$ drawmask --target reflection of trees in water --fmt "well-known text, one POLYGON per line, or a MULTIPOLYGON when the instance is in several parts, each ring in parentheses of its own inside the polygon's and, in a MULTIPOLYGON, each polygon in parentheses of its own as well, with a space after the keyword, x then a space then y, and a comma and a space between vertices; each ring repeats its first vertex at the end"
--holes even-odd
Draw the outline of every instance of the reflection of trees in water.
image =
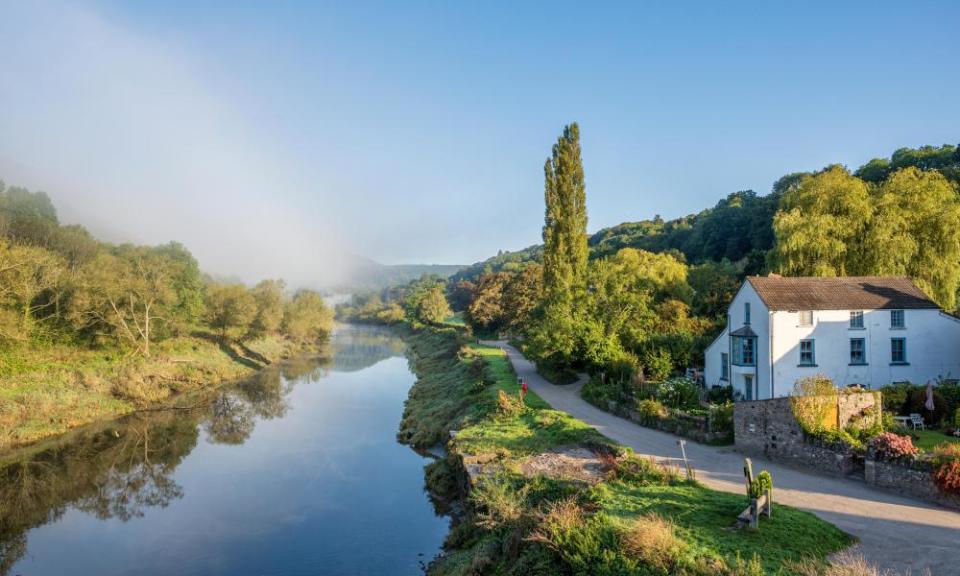
POLYGON ((316 359, 300 359, 263 371, 235 385, 210 391, 207 402, 195 409, 142 413, 100 427, 83 430, 66 440, 53 443, 39 450, 24 451, 22 459, 0 466, 0 575, 6 575, 27 550, 26 531, 57 520, 71 507, 104 519, 116 518, 124 521, 144 515, 147 509, 166 506, 183 496, 183 490, 172 477, 176 468, 198 443, 200 425, 213 443, 241 444, 251 435, 257 420, 283 417, 289 408, 286 397, 298 382, 316 380, 324 375, 323 361, 316 359))
POLYGON ((0 574, 6 574, 26 551, 25 534, 27 530, 59 519, 70 506, 93 514, 102 519, 117 518, 125 520, 142 515, 145 508, 165 505, 182 496, 182 491, 170 474, 197 443, 196 418, 182 414, 159 413, 144 417, 132 417, 98 429, 81 433, 69 441, 52 445, 23 459, 0 468, 0 574))
POLYGON ((394 332, 387 328, 375 326, 361 325, 348 325, 338 329, 335 336, 330 345, 335 370, 342 372, 354 372, 372 366, 381 361, 396 356, 402 356, 405 352, 405 343, 394 332))

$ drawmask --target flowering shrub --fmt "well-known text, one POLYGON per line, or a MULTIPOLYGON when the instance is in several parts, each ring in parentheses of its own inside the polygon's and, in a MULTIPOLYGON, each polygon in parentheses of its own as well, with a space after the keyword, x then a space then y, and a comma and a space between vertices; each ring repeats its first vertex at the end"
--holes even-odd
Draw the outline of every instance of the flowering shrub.
POLYGON ((659 401, 670 408, 685 410, 693 409, 699 407, 699 389, 697 385, 693 380, 686 378, 674 378, 661 383, 657 393, 659 401))
POLYGON ((870 441, 870 446, 874 451, 878 458, 886 460, 894 460, 915 455, 918 451, 914 445, 911 437, 907 436, 901 436, 890 432, 886 432, 877 436, 870 441))

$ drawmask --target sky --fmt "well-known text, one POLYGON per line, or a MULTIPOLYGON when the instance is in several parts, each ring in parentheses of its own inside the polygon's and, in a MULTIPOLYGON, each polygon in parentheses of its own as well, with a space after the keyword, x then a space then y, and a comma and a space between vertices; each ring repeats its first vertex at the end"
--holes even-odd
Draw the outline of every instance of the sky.
POLYGON ((960 2, 419 2, 269 2, 0 0, 0 179, 50 193, 64 221, 82 223, 102 239, 156 244, 176 239, 189 246, 205 270, 250 281, 282 275, 294 284, 321 285, 341 276, 359 256, 385 263, 472 263, 504 249, 517 249, 539 242, 543 216, 543 164, 565 123, 580 123, 591 231, 622 222, 695 213, 738 189, 767 193, 778 176, 840 162, 852 168, 901 147, 960 142, 960 2))

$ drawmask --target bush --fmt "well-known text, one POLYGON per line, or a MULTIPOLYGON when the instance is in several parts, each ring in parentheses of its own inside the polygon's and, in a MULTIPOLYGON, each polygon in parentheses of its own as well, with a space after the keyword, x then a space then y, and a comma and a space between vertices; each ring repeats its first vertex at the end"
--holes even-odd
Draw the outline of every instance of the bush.
POLYGON ((914 445, 911 436, 901 436, 890 432, 886 432, 877 436, 871 440, 869 446, 873 450, 877 457, 883 460, 895 460, 914 456, 918 451, 914 445))
POLYGON ((700 393, 699 388, 695 382, 687 378, 676 378, 665 381, 661 384, 658 391, 658 399, 665 405, 671 408, 682 410, 688 410, 698 408, 699 404, 700 393))
POLYGON ((941 465, 934 473, 934 479, 941 490, 949 494, 960 495, 960 460, 954 460, 941 465))
POLYGON ((525 403, 521 400, 519 396, 515 397, 506 393, 503 389, 498 391, 497 414, 504 417, 514 417, 523 413, 526 409, 525 403))
POLYGON ((717 387, 709 388, 707 394, 707 401, 713 404, 722 404, 733 401, 733 386, 719 386, 717 387))
POLYGON ((907 400, 910 395, 917 387, 910 383, 904 382, 889 385, 883 388, 883 411, 898 415, 905 415, 907 411, 907 400))
POLYGON ((954 413, 953 422, 954 427, 956 428, 960 428, 960 408, 957 408, 954 413))
POLYGON ((710 412, 710 431, 716 433, 724 433, 733 434, 734 408, 734 404, 730 399, 721 404, 712 406, 710 412))
POLYGON ((805 432, 816 435, 822 433, 828 429, 825 420, 835 406, 838 392, 832 380, 822 375, 817 375, 797 380, 794 389, 794 394, 791 398, 791 408, 794 416, 805 432))
POLYGON ((960 445, 952 443, 944 443, 934 448, 932 459, 936 468, 933 474, 934 479, 941 490, 949 494, 960 495, 960 445))
POLYGON ((751 484, 750 491, 750 496, 753 498, 758 498, 763 494, 765 490, 769 490, 772 498, 772 491, 773 487, 771 474, 767 471, 763 469, 756 477, 751 484))
POLYGON ((654 513, 638 517, 622 537, 623 547, 627 555, 648 565, 667 572, 676 565, 686 547, 686 543, 675 536, 674 523, 654 513))
POLYGON ((668 412, 664 406, 659 401, 652 399, 645 399, 637 402, 637 412, 639 413, 641 421, 645 424, 652 424, 659 420, 666 418, 668 416, 668 412))
POLYGON ((669 352, 663 349, 651 349, 644 353, 642 362, 644 369, 646 378, 655 381, 663 380, 670 376, 673 365, 672 358, 669 352))

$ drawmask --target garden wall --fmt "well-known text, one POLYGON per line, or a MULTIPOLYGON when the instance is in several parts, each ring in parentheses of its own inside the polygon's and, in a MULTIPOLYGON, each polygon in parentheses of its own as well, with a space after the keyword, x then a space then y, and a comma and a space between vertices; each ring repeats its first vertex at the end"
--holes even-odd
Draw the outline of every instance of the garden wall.
POLYGON ((892 462, 880 460, 875 460, 868 454, 865 463, 865 480, 867 484, 902 494, 907 496, 932 502, 952 508, 960 509, 960 498, 945 494, 937 487, 931 475, 932 469, 929 464, 922 462, 892 462))
MULTIPOLYGON (((822 474, 841 477, 861 474, 868 485, 960 510, 960 499, 943 493, 933 480, 929 463, 912 461, 907 462, 875 460, 870 453, 860 457, 846 444, 829 444, 806 435, 794 417, 789 398, 738 402, 734 408, 735 448, 741 452, 765 457, 770 460, 802 467, 822 474)), ((839 426, 844 427, 854 418, 873 406, 880 406, 881 398, 879 394, 866 392, 838 395, 836 415, 839 426)))
MULTIPOLYGON (((842 444, 828 444, 807 436, 794 417, 789 398, 776 398, 767 400, 737 402, 734 408, 734 437, 737 450, 748 454, 761 455, 771 460, 810 468, 819 472, 835 476, 846 476, 859 469, 853 451, 842 444)), ((870 392, 837 395, 836 412, 831 411, 831 419, 835 416, 838 426, 842 428, 868 408, 880 406, 880 395, 870 392)))

